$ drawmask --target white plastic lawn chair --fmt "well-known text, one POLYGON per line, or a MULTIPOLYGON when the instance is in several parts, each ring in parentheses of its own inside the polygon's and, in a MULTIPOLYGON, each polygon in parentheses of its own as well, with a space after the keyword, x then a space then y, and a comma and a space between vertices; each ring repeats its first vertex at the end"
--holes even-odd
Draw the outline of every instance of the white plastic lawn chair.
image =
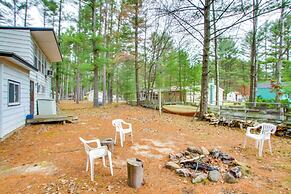
POLYGON ((94 179, 94 160, 97 158, 102 158, 102 162, 104 167, 106 167, 105 162, 105 156, 108 156, 109 160, 110 171, 112 176, 113 176, 112 159, 112 155, 110 151, 108 150, 107 146, 101 146, 100 140, 99 139, 91 140, 84 140, 84 139, 80 137, 81 142, 84 144, 85 151, 87 155, 86 167, 86 171, 88 171, 89 163, 90 161, 90 167, 91 181, 95 180, 94 179), (87 145, 92 143, 96 143, 96 147, 89 147, 91 146, 87 145))
POLYGON ((256 146, 259 150, 259 155, 261 158, 263 151, 264 141, 268 140, 269 144, 269 148, 271 155, 272 153, 271 142, 270 138, 272 133, 273 134, 274 134, 276 130, 276 126, 272 124, 268 123, 262 123, 254 127, 248 127, 246 133, 246 135, 244 141, 243 146, 245 149, 247 138, 255 139, 256 141, 256 146), (257 134, 251 133, 251 130, 254 129, 259 129, 257 128, 261 128, 261 130, 259 134, 257 134))
POLYGON ((130 134, 132 143, 133 143, 133 137, 132 128, 132 124, 126 122, 121 119, 116 119, 112 121, 112 124, 115 128, 115 138, 114 143, 116 144, 117 135, 118 131, 120 135, 121 146, 123 147, 123 143, 125 140, 125 134, 130 134), (124 125, 126 125, 129 127, 127 128, 123 128, 124 125))

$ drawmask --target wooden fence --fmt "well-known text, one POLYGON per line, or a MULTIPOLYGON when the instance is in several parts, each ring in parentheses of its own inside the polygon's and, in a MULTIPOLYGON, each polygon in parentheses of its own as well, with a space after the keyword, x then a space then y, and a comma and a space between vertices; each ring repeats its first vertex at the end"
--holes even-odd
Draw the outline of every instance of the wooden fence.
POLYGON ((284 114, 287 114, 285 108, 278 104, 272 103, 274 104, 270 104, 272 108, 264 107, 260 106, 253 108, 249 108, 247 105, 243 106, 210 106, 210 111, 216 113, 222 117, 234 119, 251 120, 255 120, 259 122, 268 122, 276 124, 281 123, 286 121, 286 115, 284 114))

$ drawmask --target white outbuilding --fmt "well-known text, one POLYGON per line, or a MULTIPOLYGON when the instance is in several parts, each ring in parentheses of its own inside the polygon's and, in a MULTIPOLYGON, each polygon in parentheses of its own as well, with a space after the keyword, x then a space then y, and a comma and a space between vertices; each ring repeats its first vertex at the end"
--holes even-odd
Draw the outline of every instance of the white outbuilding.
POLYGON ((227 93, 226 97, 226 101, 231 102, 243 102, 244 100, 243 96, 238 92, 230 92, 228 93, 227 93))

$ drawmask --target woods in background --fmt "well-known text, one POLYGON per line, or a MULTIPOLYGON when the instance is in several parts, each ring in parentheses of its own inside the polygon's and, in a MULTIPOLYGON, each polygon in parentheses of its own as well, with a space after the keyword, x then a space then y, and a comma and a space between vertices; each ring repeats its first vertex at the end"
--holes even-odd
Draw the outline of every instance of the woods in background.
MULTIPOLYGON (((82 100, 87 92, 94 90, 94 106, 98 106, 107 102, 111 103, 114 99, 136 100, 139 105, 140 91, 149 91, 155 88, 170 88, 175 86, 182 90, 189 89, 195 91, 200 84, 201 98, 200 108, 202 116, 207 111, 208 103, 208 84, 210 79, 214 79, 217 87, 224 88, 225 93, 237 90, 245 92, 251 103, 256 101, 256 88, 258 82, 274 80, 279 87, 282 82, 291 81, 290 44, 290 30, 291 18, 289 9, 291 3, 287 0, 275 1, 259 1, 255 0, 235 1, 192 1, 188 0, 180 1, 120 0, 41 0, 6 1, 2 0, 1 5, 0 20, 1 24, 11 25, 30 26, 30 16, 28 10, 32 7, 37 7, 43 18, 43 26, 48 27, 52 26, 60 30, 59 35, 64 62, 54 65, 54 74, 53 89, 57 99, 67 99, 72 98, 78 103, 82 100), (276 12, 279 18, 271 20, 264 20, 263 26, 258 24, 262 16, 276 12), (247 22, 253 25, 249 28, 241 29, 240 26, 247 22), (70 7, 77 13, 73 14, 66 11, 65 7, 70 7), (71 27, 62 28, 64 22, 69 23, 71 27), (7 13, 13 13, 13 18, 6 17, 7 13), (240 36, 233 32, 244 31, 240 36), (102 91, 102 97, 98 96, 102 91)), ((291 86, 285 86, 285 92, 291 92, 291 86)), ((280 100, 278 93, 276 100, 280 100)))

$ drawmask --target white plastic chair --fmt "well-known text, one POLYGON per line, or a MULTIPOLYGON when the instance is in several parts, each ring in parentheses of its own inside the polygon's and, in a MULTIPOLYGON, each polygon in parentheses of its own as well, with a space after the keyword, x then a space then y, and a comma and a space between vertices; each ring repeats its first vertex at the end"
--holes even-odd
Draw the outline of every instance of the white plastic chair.
POLYGON ((262 123, 254 127, 248 127, 246 133, 245 140, 244 138, 243 146, 245 149, 247 138, 255 139, 256 141, 256 146, 259 150, 259 157, 261 157, 263 152, 264 141, 267 140, 268 140, 269 144, 269 148, 271 155, 272 153, 271 141, 270 138, 271 134, 274 134, 276 130, 276 126, 272 124, 268 123, 262 123), (261 130, 259 134, 257 134, 251 133, 251 130, 254 129, 259 129, 257 128, 261 128, 261 130))
POLYGON ((117 136, 116 136, 118 132, 120 133, 120 137, 121 145, 123 148, 123 143, 125 140, 125 134, 130 133, 131 137, 132 144, 133 142, 133 137, 132 128, 132 124, 126 122, 121 119, 116 119, 112 121, 112 125, 115 127, 115 138, 114 142, 116 145, 116 142, 117 136), (129 127, 127 128, 123 128, 123 125, 127 125, 129 127))
POLYGON ((108 156, 109 160, 110 171, 112 176, 113 176, 112 159, 112 155, 110 151, 108 150, 107 146, 101 146, 101 144, 99 139, 91 140, 84 140, 84 139, 80 137, 80 141, 84 144, 85 151, 87 155, 86 167, 86 171, 88 171, 89 163, 90 161, 90 167, 91 181, 95 180, 94 179, 94 160, 97 158, 102 158, 102 162, 104 167, 106 167, 105 162, 105 156, 108 156), (92 143, 96 143, 96 147, 89 147, 91 146, 87 145, 92 143))

